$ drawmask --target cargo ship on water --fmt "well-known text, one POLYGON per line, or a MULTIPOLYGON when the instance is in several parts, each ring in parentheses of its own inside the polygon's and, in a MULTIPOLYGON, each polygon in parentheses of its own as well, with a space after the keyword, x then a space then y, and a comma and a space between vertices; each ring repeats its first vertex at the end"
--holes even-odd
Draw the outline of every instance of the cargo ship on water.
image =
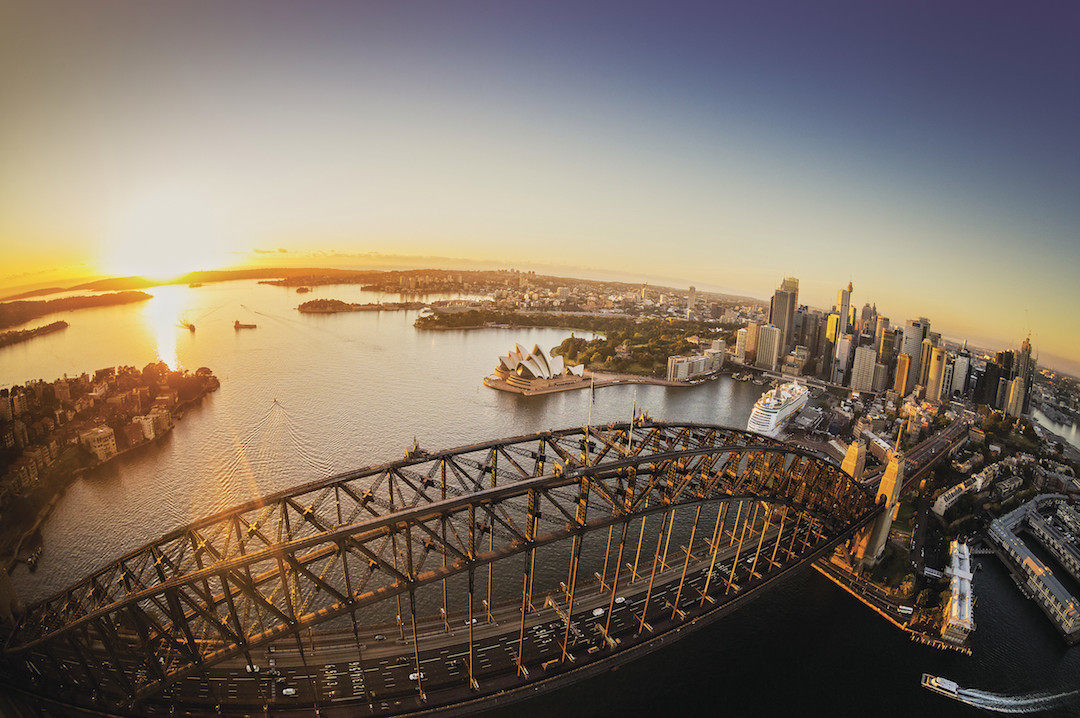
POLYGON ((805 405, 809 397, 809 391, 807 387, 796 382, 790 382, 764 392, 761 397, 755 404, 747 423, 747 430, 770 436, 776 436, 786 421, 805 405))

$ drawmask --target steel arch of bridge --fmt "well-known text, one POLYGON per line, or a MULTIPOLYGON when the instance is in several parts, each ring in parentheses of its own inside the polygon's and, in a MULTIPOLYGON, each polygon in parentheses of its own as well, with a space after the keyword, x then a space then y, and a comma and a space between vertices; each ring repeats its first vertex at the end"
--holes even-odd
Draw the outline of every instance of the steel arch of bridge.
MULTIPOLYGON (((551 431, 430 453, 415 448, 400 461, 350 472, 256 500, 173 531, 114 562, 71 587, 29 608, 7 639, 3 661, 25 689, 110 711, 127 712, 187 677, 204 675, 217 664, 239 658, 252 666, 254 649, 286 638, 297 642, 306 630, 339 619, 351 620, 355 635, 358 612, 407 597, 416 652, 416 591, 441 582, 444 588, 453 577, 467 574, 469 616, 486 587, 486 609, 492 610, 492 566, 522 552, 531 558, 540 547, 566 540, 572 542, 571 567, 586 533, 622 525, 648 514, 744 497, 788 508, 812 531, 812 542, 804 538, 799 564, 850 534, 880 511, 870 494, 821 454, 751 433, 712 425, 642 421, 551 431), (486 573, 487 586, 475 587, 477 572, 486 573)), ((527 559, 520 606, 522 638, 532 599, 527 559)), ((568 612, 573 612, 573 586, 567 586, 568 612)), ((519 654, 519 679, 530 675, 519 654)), ((769 521, 760 531, 759 553, 769 521)), ((469 681, 475 685, 470 657, 469 681)))

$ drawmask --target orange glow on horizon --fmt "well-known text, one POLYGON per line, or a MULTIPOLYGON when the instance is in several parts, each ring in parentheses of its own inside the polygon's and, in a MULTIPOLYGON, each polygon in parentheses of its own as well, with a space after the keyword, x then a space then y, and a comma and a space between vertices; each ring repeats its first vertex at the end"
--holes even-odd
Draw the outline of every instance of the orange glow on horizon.
POLYGON ((222 240, 215 211, 210 203, 194 193, 172 189, 162 189, 139 197, 113 223, 100 248, 100 267, 103 273, 112 276, 138 276, 161 282, 172 281, 191 271, 220 268, 228 263, 228 251, 222 240))

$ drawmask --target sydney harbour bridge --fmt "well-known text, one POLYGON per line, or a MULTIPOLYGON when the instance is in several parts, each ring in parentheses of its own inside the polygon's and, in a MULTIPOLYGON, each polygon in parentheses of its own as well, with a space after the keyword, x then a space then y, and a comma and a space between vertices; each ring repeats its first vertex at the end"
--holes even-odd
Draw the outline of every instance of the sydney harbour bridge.
POLYGON ((882 511, 871 493, 821 454, 751 433, 713 425, 654 422, 643 416, 632 422, 549 431, 436 452, 413 448, 402 460, 335 476, 259 499, 168 533, 27 610, 5 630, 0 686, 29 715, 350 715, 469 714, 564 685, 633 659, 712 621, 778 579, 831 551, 882 511))

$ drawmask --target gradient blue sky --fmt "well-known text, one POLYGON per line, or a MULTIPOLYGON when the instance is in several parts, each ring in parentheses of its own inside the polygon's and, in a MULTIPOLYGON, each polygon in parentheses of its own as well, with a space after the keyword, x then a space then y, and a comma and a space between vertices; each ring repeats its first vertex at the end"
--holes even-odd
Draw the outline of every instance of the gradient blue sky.
POLYGON ((626 276, 768 297, 785 273, 800 277, 802 302, 828 309, 839 286, 854 282, 853 303, 873 302, 896 322, 922 314, 949 337, 1016 347, 1028 330, 1045 363, 1080 371, 1080 231, 1080 5, 1069 2, 450 3, 364 2, 6 2, 0 9, 0 286, 45 282, 72 267, 88 273, 154 273, 164 265, 184 270, 248 262, 256 248, 284 248, 290 261, 309 265, 329 252, 440 256, 626 276))

